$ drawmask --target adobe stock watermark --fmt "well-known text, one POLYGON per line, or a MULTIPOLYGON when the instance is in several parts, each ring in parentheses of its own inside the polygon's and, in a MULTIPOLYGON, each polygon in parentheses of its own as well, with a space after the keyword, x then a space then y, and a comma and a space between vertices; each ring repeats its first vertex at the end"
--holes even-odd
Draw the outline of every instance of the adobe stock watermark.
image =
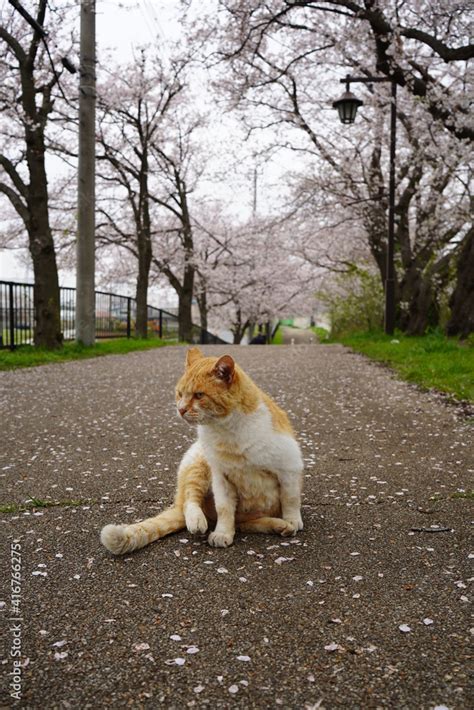
POLYGON ((9 673, 10 681, 9 686, 10 692, 10 696, 15 699, 20 700, 22 691, 22 618, 21 603, 22 581, 22 568, 21 545, 18 540, 14 540, 11 544, 11 590, 9 628, 11 636, 11 645, 10 654, 12 661, 12 666, 9 673))

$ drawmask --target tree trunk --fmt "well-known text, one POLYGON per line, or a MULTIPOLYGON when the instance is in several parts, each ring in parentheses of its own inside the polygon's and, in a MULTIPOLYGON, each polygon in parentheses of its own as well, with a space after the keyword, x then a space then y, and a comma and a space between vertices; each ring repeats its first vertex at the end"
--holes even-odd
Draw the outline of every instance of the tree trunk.
POLYGON ((47 179, 45 169, 43 136, 38 127, 32 130, 28 129, 27 156, 30 178, 27 201, 29 216, 28 225, 29 247, 32 260, 35 279, 34 299, 35 321, 34 342, 36 346, 52 349, 61 347, 63 338, 61 333, 59 284, 56 259, 53 240, 49 223, 47 179))
POLYGON ((199 291, 197 295, 197 300, 199 308, 200 314, 201 337, 200 340, 202 344, 207 344, 208 326, 208 315, 207 292, 206 286, 205 282, 201 279, 199 291))
POLYGON ((136 322, 135 333, 137 338, 147 338, 148 334, 148 307, 147 303, 148 297, 149 275, 152 255, 150 241, 146 240, 142 246, 139 245, 138 272, 136 287, 136 322))
POLYGON ((408 309, 400 316, 400 326, 409 335, 423 335, 430 326, 435 327, 439 325, 441 309, 441 296, 449 281, 450 265, 452 258, 452 254, 448 252, 442 256, 435 262, 431 262, 422 267, 415 263, 405 272, 405 278, 401 285, 403 303, 408 303, 408 309))
POLYGON ((474 332, 474 229, 471 229, 464 241, 457 262, 457 281, 455 289, 450 299, 451 317, 447 326, 447 335, 459 335, 464 338, 474 332))
MULTIPOLYGON (((28 212, 27 227, 29 239, 29 248, 33 264, 35 279, 34 299, 35 321, 34 342, 36 346, 52 349, 61 347, 63 338, 61 333, 59 285, 56 258, 49 219, 48 187, 45 166, 45 151, 44 136, 46 120, 53 107, 51 96, 52 83, 43 91, 43 104, 40 111, 36 105, 35 66, 36 52, 40 39, 36 32, 29 50, 28 59, 20 62, 22 89, 21 100, 26 119, 25 126, 26 157, 28 166, 29 182, 26 198, 28 212)), ((46 9, 46 2, 42 1, 38 11, 38 21, 42 23, 46 9)))
POLYGON ((424 278, 420 276, 410 302, 408 317, 405 330, 408 335, 423 335, 428 327, 438 325, 438 320, 439 316, 438 305, 435 297, 431 278, 424 278))
POLYGON ((60 299, 58 277, 54 249, 39 243, 40 239, 30 235, 30 250, 33 261, 34 277, 35 281, 34 288, 34 306, 35 318, 34 341, 35 346, 50 349, 55 349, 62 346, 63 337, 61 332, 59 303, 60 299))
POLYGON ((136 338, 148 338, 148 297, 149 275, 152 258, 151 226, 149 202, 150 198, 148 190, 148 147, 140 126, 139 131, 142 147, 139 180, 140 185, 138 210, 136 216, 138 264, 138 272, 136 290, 136 304, 137 308, 136 319, 136 338))
POLYGON ((241 342, 243 335, 244 332, 242 328, 238 327, 237 327, 232 330, 233 334, 233 344, 238 346, 241 342))
POLYGON ((249 324, 247 320, 243 324, 240 309, 237 311, 237 320, 233 324, 232 328, 233 338, 233 344, 238 345, 240 344, 243 337, 245 331, 249 324))
POLYGON ((194 268, 188 264, 185 268, 183 283, 179 293, 179 306, 178 310, 179 330, 179 341, 191 343, 193 341, 192 324, 192 305, 194 278, 194 268))

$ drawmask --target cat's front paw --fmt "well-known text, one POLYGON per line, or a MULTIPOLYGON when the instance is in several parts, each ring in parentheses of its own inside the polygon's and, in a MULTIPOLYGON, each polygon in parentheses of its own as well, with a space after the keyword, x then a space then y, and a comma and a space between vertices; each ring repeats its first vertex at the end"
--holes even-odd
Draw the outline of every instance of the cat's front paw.
POLYGON ((229 533, 211 532, 208 538, 208 542, 211 546, 215 547, 219 547, 226 548, 233 544, 234 534, 229 533))
POLYGON ((202 510, 198 505, 192 506, 194 507, 189 506, 185 513, 185 517, 186 527, 189 533, 194 534, 200 533, 203 534, 207 531, 208 526, 207 519, 202 510))
POLYGON ((286 533, 295 535, 297 531, 299 531, 303 529, 303 522, 300 514, 299 513, 293 516, 285 516, 285 521, 294 528, 294 529, 293 533, 286 533))

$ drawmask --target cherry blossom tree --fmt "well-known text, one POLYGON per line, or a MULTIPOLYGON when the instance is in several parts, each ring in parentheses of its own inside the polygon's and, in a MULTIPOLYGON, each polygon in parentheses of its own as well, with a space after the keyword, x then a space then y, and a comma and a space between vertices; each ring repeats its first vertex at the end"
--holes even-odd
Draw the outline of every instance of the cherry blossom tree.
POLYGON ((158 197, 162 192, 163 166, 157 163, 156 154, 170 130, 175 114, 175 105, 184 87, 183 76, 186 62, 166 62, 158 56, 143 48, 137 61, 126 67, 117 67, 99 87, 99 116, 98 139, 100 148, 98 156, 99 166, 98 176, 99 212, 102 218, 98 225, 98 235, 102 244, 115 245, 124 248, 137 259, 136 300, 137 305, 136 332, 138 337, 147 337, 147 302, 150 268, 153 257, 153 240, 156 235, 158 217, 156 207, 157 201, 166 206, 171 198, 168 194, 158 197))
POLYGON ((4 5, 0 12, 0 192, 10 203, 28 235, 28 242, 35 278, 34 300, 35 322, 34 343, 49 348, 59 347, 62 342, 60 315, 58 275, 54 240, 52 235, 48 183, 46 169, 46 154, 54 125, 53 120, 58 118, 57 105, 63 101, 64 93, 61 86, 64 81, 61 57, 67 56, 71 49, 71 38, 64 28, 67 11, 55 3, 49 9, 47 0, 26 3, 39 28, 34 30, 13 7, 4 5), (42 38, 41 27, 48 29, 47 45, 42 38))
POLYGON ((309 168, 316 180, 302 170, 301 187, 303 194, 324 192, 336 211, 351 215, 354 232, 363 229, 383 282, 385 278, 387 221, 387 127, 384 122, 383 101, 387 93, 379 84, 376 96, 368 100, 373 116, 363 115, 361 123, 343 131, 327 116, 337 83, 334 70, 387 74, 401 86, 398 117, 400 121, 397 186, 397 291, 400 326, 413 333, 423 332, 427 325, 437 323, 439 290, 449 282, 450 265, 465 240, 470 196, 466 174, 469 159, 467 141, 473 136, 467 121, 466 60, 473 54, 468 42, 466 14, 461 4, 452 9, 442 2, 413 4, 364 2, 244 2, 223 0, 218 30, 219 39, 213 55, 223 58, 233 71, 222 76, 219 84, 245 115, 250 130, 273 130, 283 149, 291 148, 297 155, 310 155, 315 165, 309 168))
POLYGON ((235 344, 239 344, 247 328, 252 332, 252 326, 266 324, 273 320, 296 313, 313 313, 317 276, 315 270, 294 254, 287 223, 283 225, 273 220, 254 219, 250 222, 232 227, 221 225, 221 231, 215 228, 214 239, 220 246, 218 268, 206 271, 208 303, 210 322, 218 326, 228 325, 232 331, 235 344))
POLYGON ((469 122, 469 96, 465 79, 467 63, 474 55, 474 46, 471 42, 469 3, 425 0, 407 3, 394 0, 382 3, 372 0, 219 0, 219 6, 225 11, 220 14, 221 44, 219 50, 233 65, 241 77, 239 87, 259 85, 259 64, 291 48, 290 67, 314 58, 321 52, 335 51, 350 57, 352 68, 369 68, 367 61, 380 73, 392 78, 425 106, 431 116, 459 139, 473 139, 474 132, 469 122))

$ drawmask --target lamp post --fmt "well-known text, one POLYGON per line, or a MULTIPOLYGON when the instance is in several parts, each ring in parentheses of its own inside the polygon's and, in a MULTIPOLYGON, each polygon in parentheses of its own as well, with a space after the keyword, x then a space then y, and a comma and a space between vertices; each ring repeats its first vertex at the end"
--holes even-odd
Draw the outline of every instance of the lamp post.
POLYGON ((390 142, 389 193, 388 236, 386 259, 385 292, 384 327, 385 333, 392 335, 394 331, 395 321, 395 283, 394 260, 394 238, 395 230, 394 226, 395 208, 395 160, 396 138, 396 83, 394 79, 383 77, 353 77, 349 75, 339 81, 346 84, 346 90, 340 98, 333 102, 333 108, 337 109, 342 124, 354 123, 358 107, 363 105, 363 102, 350 92, 350 83, 363 83, 370 84, 384 82, 391 82, 390 142))

